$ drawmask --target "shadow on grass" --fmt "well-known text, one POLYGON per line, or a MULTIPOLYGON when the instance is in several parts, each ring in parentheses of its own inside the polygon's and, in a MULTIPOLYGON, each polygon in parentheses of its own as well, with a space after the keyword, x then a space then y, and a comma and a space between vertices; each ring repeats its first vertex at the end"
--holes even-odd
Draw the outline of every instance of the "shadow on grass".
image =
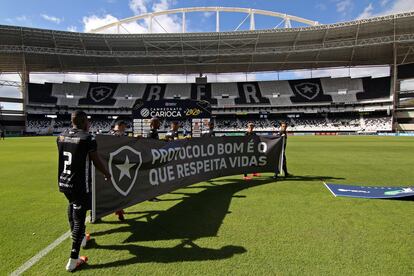
POLYGON ((128 251, 132 257, 122 260, 117 260, 112 262, 101 264, 92 264, 85 266, 85 269, 97 269, 122 266, 139 263, 168 263, 190 261, 195 261, 218 260, 230 258, 237 254, 241 254, 246 252, 246 249, 240 246, 227 245, 217 249, 209 248, 203 248, 198 246, 191 241, 183 241, 175 247, 168 248, 158 247, 150 247, 133 244, 115 245, 99 245, 90 240, 92 248, 107 250, 128 251))
MULTIPOLYGON (((224 246, 218 249, 208 248, 201 248, 193 242, 198 239, 205 237, 216 237, 226 215, 230 213, 229 208, 232 198, 243 198, 244 196, 234 195, 240 191, 275 182, 271 179, 258 178, 250 181, 244 181, 240 179, 227 179, 227 183, 218 185, 213 183, 196 187, 205 189, 197 193, 173 192, 171 194, 184 195, 179 203, 164 211, 157 210, 138 212, 129 212, 127 218, 124 222, 104 222, 121 227, 93 233, 92 236, 99 236, 123 232, 132 233, 121 245, 105 245, 91 244, 92 248, 107 250, 128 250, 133 257, 125 260, 119 260, 104 264, 90 265, 86 268, 104 268, 146 262, 157 262, 166 263, 171 262, 213 260, 230 258, 235 254, 241 254, 247 251, 244 247, 231 245, 224 246), (182 240, 180 244, 171 248, 157 248, 142 246, 134 244, 141 241, 157 241, 160 240, 182 240)), ((339 179, 334 177, 322 176, 295 176, 286 179, 296 181, 311 181, 325 179, 339 179)))
POLYGON ((174 239, 189 239, 193 240, 204 237, 212 237, 217 236, 218 231, 228 211, 232 199, 240 191, 270 183, 270 179, 259 179, 247 182, 239 179, 232 179, 225 184, 217 185, 206 185, 202 187, 205 189, 197 193, 173 192, 169 194, 183 195, 182 199, 179 203, 164 211, 151 211, 139 213, 134 217, 128 214, 127 219, 121 224, 118 222, 104 222, 116 225, 120 225, 120 227, 99 232, 92 234, 95 236, 105 235, 114 233, 127 232, 132 234, 123 242, 126 243, 145 241, 169 240, 174 239))
POLYGON ((296 175, 290 175, 292 176, 284 177, 278 177, 278 181, 301 181, 299 182, 306 181, 318 181, 337 180, 343 180, 346 178, 327 176, 320 176, 306 175, 302 176, 296 175))

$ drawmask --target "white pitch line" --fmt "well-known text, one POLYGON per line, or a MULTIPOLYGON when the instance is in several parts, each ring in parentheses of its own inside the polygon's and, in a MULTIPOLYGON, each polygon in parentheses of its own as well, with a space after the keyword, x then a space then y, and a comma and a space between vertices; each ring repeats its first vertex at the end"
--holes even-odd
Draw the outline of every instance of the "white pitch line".
POLYGON ((61 236, 53 242, 30 259, 17 269, 10 274, 11 276, 15 276, 20 275, 31 267, 35 264, 42 258, 55 248, 65 240, 71 235, 71 231, 68 231, 61 236))
MULTIPOLYGON (((20 275, 24 272, 30 268, 51 251, 59 245, 65 240, 71 236, 71 231, 68 231, 62 235, 53 242, 30 259, 27 261, 17 269, 10 274, 10 276, 15 276, 20 275)), ((87 221, 91 218, 87 217, 87 221)))

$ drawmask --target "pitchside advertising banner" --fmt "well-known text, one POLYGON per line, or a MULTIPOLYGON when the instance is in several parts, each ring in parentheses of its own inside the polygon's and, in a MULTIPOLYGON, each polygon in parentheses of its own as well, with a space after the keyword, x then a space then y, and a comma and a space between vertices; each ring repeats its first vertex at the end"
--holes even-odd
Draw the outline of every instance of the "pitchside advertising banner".
POLYGON ((95 170, 93 174, 92 220, 94 220, 119 210, 189 185, 219 177, 245 173, 264 172, 273 172, 282 165, 284 139, 280 137, 249 136, 239 137, 210 137, 176 140, 167 142, 160 140, 98 135, 96 139, 100 156, 107 164, 112 177, 109 181, 105 181, 104 176, 95 170))
POLYGON ((325 185, 331 192, 334 196, 351 197, 361 198, 382 199, 392 198, 413 197, 414 195, 414 187, 395 187, 365 186, 345 185, 329 183, 325 183, 325 185))

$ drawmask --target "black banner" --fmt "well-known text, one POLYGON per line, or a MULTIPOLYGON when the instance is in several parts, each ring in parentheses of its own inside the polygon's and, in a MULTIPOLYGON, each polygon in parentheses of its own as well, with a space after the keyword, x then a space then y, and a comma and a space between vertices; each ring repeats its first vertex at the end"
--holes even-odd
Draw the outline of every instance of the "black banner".
POLYGON ((283 138, 277 137, 250 136, 238 137, 211 137, 176 140, 168 142, 160 140, 98 135, 96 139, 100 156, 107 164, 112 177, 110 181, 105 181, 103 175, 98 172, 94 172, 92 214, 93 220, 112 213, 117 210, 128 207, 155 197, 189 185, 215 178, 220 177, 245 173, 264 172, 274 172, 280 166, 283 150, 283 138))

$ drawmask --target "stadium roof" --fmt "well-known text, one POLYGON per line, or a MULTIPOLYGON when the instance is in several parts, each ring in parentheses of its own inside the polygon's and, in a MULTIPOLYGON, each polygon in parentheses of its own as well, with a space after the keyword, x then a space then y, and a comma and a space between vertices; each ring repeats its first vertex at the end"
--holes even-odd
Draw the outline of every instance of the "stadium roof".
POLYGON ((173 74, 250 72, 347 66, 377 65, 392 64, 394 60, 393 45, 397 50, 397 64, 414 63, 414 12, 333 24, 296 28, 227 32, 152 34, 98 34, 69 32, 0 25, 0 72, 71 72, 173 74))

